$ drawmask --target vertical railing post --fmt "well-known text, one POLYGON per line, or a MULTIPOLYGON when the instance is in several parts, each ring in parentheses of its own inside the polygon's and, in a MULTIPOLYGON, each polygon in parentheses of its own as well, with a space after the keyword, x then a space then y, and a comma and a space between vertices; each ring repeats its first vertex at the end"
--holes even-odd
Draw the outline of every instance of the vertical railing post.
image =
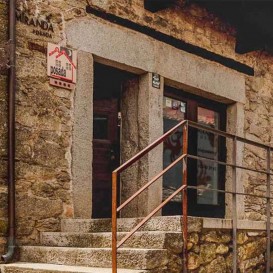
POLYGON ((271 150, 269 147, 267 150, 267 183, 266 200, 267 204, 266 209, 267 218, 266 225, 267 238, 266 251, 266 273, 270 273, 270 233, 270 179, 271 181, 270 172, 270 154, 271 150))
POLYGON ((236 199, 237 195, 236 179, 237 179, 236 175, 237 155, 237 140, 236 136, 234 136, 233 141, 233 150, 232 159, 233 163, 232 170, 232 220, 233 248, 233 273, 237 273, 237 197, 236 199))
MULTIPOLYGON (((186 188, 181 192, 183 192, 182 197, 182 203, 183 223, 183 272, 186 273, 188 272, 188 251, 187 247, 188 237, 188 203, 187 188, 186 188)), ((189 129, 188 122, 183 126, 183 154, 188 154, 188 133, 189 129)), ((182 180, 183 185, 187 186, 187 171, 188 173, 187 166, 187 155, 183 160, 182 164, 182 168, 183 182, 182 180)))
POLYGON ((117 172, 113 172, 112 175, 112 273, 117 273, 117 174, 118 176, 117 172))

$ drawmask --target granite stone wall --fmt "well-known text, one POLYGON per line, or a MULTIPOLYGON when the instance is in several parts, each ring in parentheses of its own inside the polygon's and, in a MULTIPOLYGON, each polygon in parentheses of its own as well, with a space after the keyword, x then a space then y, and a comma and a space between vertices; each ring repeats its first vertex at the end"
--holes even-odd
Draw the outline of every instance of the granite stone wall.
MULTIPOLYGON (((212 229, 204 228, 202 224, 202 220, 198 218, 189 217, 188 234, 188 242, 187 246, 188 252, 188 268, 191 273, 232 273, 233 245, 232 231, 230 228, 224 229, 212 229)), ((237 251, 238 273, 261 273, 265 272, 266 250, 266 232, 261 230, 257 231, 249 230, 238 230, 237 237, 237 251)), ((167 243, 166 246, 169 252, 169 260, 167 272, 178 273, 182 272, 183 258, 183 248, 182 237, 174 236, 167 239, 167 243)))
POLYGON ((16 106, 17 151, 16 156, 17 161, 16 168, 17 172, 16 185, 17 200, 16 205, 17 213, 18 243, 36 244, 39 239, 39 231, 56 231, 60 229, 60 219, 74 216, 71 194, 71 154, 73 119, 73 111, 74 91, 50 86, 47 74, 46 48, 48 42, 59 43, 65 40, 63 31, 65 23, 64 10, 68 9, 65 2, 59 7, 60 1, 48 1, 44 2, 36 1, 23 1, 18 4, 17 43, 17 80, 18 84, 16 106), (32 19, 44 21, 52 25, 52 30, 45 30, 30 23, 32 19), (28 21, 24 19, 27 15, 28 21))
MULTIPOLYGON (((232 272, 232 234, 230 230, 202 230, 201 233, 196 232, 190 233, 188 248, 189 248, 189 266, 190 272, 207 273, 227 273, 232 272)), ((238 253, 237 260, 238 258, 238 272, 243 273, 261 273, 265 272, 265 263, 266 241, 266 233, 261 231, 254 232, 252 231, 240 230, 238 233, 237 243, 238 253)))
MULTIPOLYGON (((86 13, 86 0, 49 0, 45 1, 25 0, 18 3, 17 42, 17 74, 16 123, 17 142, 16 147, 16 176, 18 244, 36 244, 39 240, 39 231, 56 231, 60 229, 60 218, 73 218, 74 214, 72 196, 72 136, 74 117, 74 91, 50 86, 46 72, 46 48, 48 42, 66 45, 65 27, 67 23, 95 17, 86 13), (53 30, 45 31, 23 19, 22 14, 30 19, 37 18, 52 23, 53 30)), ((255 68, 255 77, 245 76, 247 84, 246 89, 247 100, 245 107, 244 133, 245 137, 268 144, 272 144, 273 113, 273 101, 272 97, 273 83, 273 57, 266 52, 261 51, 240 55, 235 53, 235 30, 215 16, 197 5, 184 5, 183 0, 178 6, 155 13, 144 10, 143 0, 89 0, 92 7, 133 21, 205 49, 241 62, 255 68)), ((230 235, 224 233, 226 239, 215 242, 209 238, 213 235, 208 232, 208 236, 192 233, 192 246, 190 250, 190 257, 193 273, 196 267, 212 273, 211 264, 225 264, 228 272, 229 265, 230 235), (211 249, 214 254, 205 254, 199 242, 203 242, 207 249, 211 249)), ((1 72, 0 77, 0 221, 0 253, 5 243, 6 217, 6 101, 6 72, 1 72)), ((265 168, 265 153, 254 147, 246 146, 244 150, 244 165, 250 167, 265 168)), ((254 220, 265 219, 265 201, 246 197, 246 217, 254 220)), ((265 178, 251 173, 246 173, 243 180, 246 192, 254 192, 265 193, 265 178)), ((243 246, 263 240, 261 235, 253 236, 245 233, 246 242, 242 244, 242 261, 257 259, 253 272, 260 272, 259 265, 260 254, 244 254, 243 246)), ((7 11, 6 1, 0 0, 0 51, 6 41, 7 11)))

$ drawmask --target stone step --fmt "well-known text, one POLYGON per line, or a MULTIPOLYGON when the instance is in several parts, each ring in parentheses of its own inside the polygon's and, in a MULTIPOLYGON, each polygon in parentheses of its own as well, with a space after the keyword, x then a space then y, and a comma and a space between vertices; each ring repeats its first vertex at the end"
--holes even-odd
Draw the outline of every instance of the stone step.
MULTIPOLYGON (((59 233, 55 232, 41 232, 41 245, 48 246, 66 247, 97 248, 110 248, 112 244, 112 235, 110 232, 98 233, 77 233, 63 232, 59 233)), ((182 252, 183 243, 182 240, 182 232, 167 232, 157 231, 149 232, 145 231, 136 233, 122 246, 126 247, 137 248, 144 248, 161 249, 165 248, 170 249, 178 253, 182 252)), ((118 234, 118 241, 128 233, 120 232, 118 234)))
MULTIPOLYGON (((20 247, 20 262, 43 263, 66 265, 86 266, 91 267, 111 267, 112 264, 111 259, 111 248, 82 248, 60 247, 25 246, 20 247)), ((118 268, 139 269, 151 269, 159 267, 163 267, 168 263, 167 250, 161 249, 141 249, 123 248, 118 250, 118 268)))
MULTIPOLYGON (((89 233, 92 232, 111 232, 111 219, 63 219, 62 222, 62 231, 65 232, 89 233)), ((182 216, 162 216, 160 217, 155 217, 149 220, 139 231, 161 231, 182 232, 182 216)), ((123 218, 118 220, 118 231, 124 232, 128 232, 140 222, 144 218, 123 218)), ((201 231, 202 223, 202 219, 195 217, 188 217, 188 228, 189 232, 197 232, 201 231)))
MULTIPOLYGON (((58 265, 54 264, 32 263, 13 263, 15 264, 1 265, 0 267, 1 273, 112 273, 112 269, 110 268, 100 268, 88 267, 76 266, 58 265)), ((150 271, 142 270, 122 269, 118 269, 117 273, 150 273, 150 271)))

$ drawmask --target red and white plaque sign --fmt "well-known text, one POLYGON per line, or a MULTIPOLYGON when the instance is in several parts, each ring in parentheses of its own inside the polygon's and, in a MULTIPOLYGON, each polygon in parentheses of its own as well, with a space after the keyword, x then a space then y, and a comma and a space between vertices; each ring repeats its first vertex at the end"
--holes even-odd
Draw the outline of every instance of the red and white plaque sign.
POLYGON ((76 76, 77 52, 71 49, 54 44, 48 43, 47 60, 47 74, 50 78, 50 84, 65 88, 72 89, 76 81, 76 76))

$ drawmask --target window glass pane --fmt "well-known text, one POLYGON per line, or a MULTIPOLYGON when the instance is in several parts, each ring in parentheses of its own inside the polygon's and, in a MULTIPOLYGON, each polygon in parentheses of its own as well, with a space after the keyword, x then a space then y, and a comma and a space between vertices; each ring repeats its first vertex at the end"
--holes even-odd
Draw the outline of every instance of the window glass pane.
MULTIPOLYGON (((198 160, 197 163, 197 200, 198 204, 218 205, 218 193, 214 191, 209 191, 208 188, 214 189, 218 189, 218 164, 205 160, 198 160)), ((215 135, 202 130, 198 130, 197 137, 197 156, 198 156, 210 159, 218 160, 218 155, 219 151, 218 144, 218 136, 215 135)), ((211 110, 200 107, 198 107, 198 123, 211 128, 219 129, 219 113, 211 110)))
POLYGON ((167 97, 164 97, 163 108, 163 116, 168 119, 179 121, 180 121, 185 119, 186 107, 186 103, 178 100, 167 97))
MULTIPOLYGON (((166 132, 172 128, 176 125, 181 121, 185 119, 186 109, 186 103, 172 98, 164 97, 163 114, 164 132, 166 132)), ((163 167, 165 168, 168 166, 182 154, 182 128, 180 128, 170 136, 164 141, 163 160, 163 167)), ((165 199, 172 194, 175 190, 181 186, 182 182, 182 163, 178 163, 163 176, 163 199, 165 199)), ((177 195, 172 201, 177 202, 181 202, 181 195, 177 195)))
POLYGON ((108 139, 108 120, 107 116, 105 116, 96 114, 94 115, 93 128, 93 138, 96 139, 108 139))

